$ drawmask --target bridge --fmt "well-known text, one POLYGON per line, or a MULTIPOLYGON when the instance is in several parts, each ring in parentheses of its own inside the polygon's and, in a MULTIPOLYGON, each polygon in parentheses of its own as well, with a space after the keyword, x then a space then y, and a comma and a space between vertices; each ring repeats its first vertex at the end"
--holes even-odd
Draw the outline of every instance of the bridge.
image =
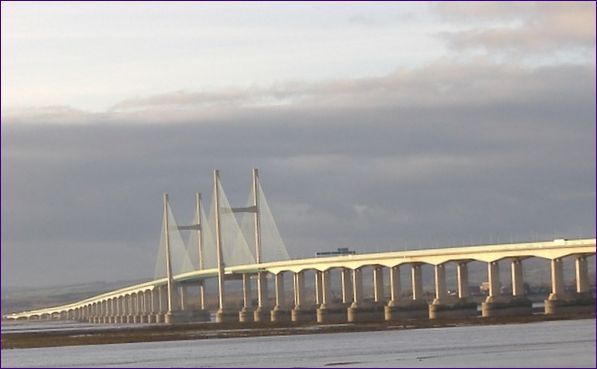
POLYGON ((456 247, 295 259, 290 259, 275 224, 261 186, 257 169, 253 169, 252 192, 246 206, 235 208, 230 206, 222 187, 218 169, 213 173, 213 195, 209 219, 204 214, 201 194, 196 194, 196 215, 191 225, 177 225, 168 201, 168 195, 164 194, 164 216, 154 280, 105 293, 65 305, 3 315, 3 319, 64 319, 100 323, 170 323, 212 320, 206 304, 207 280, 216 280, 217 310, 214 318, 218 322, 279 321, 315 321, 322 323, 390 320, 477 316, 479 306, 470 296, 468 264, 475 261, 487 264, 488 294, 481 306, 482 317, 532 314, 531 302, 524 293, 523 262, 530 258, 542 258, 550 261, 551 291, 544 304, 545 314, 595 311, 595 296, 589 291, 588 258, 596 253, 596 238, 456 247), (574 258, 576 287, 574 292, 565 290, 563 264, 566 258, 574 258), (423 265, 433 266, 434 298, 429 301, 423 291, 423 265), (500 261, 510 262, 512 292, 503 294, 500 282, 500 261), (445 269, 450 263, 456 266, 457 294, 448 294, 445 269), (227 281, 242 281, 242 304, 235 302, 227 291, 227 281), (373 299, 364 299, 363 271, 366 267, 372 270, 373 299), (401 279, 401 270, 406 268, 410 273, 410 293, 405 293, 401 279), (305 279, 308 273, 313 274, 313 288, 308 292, 305 279), (332 279, 335 274, 340 280, 340 291, 333 291, 332 279), (190 301, 190 288, 197 289, 196 301, 190 301), (273 304, 270 298, 268 284, 273 279, 273 304), (291 295, 287 293, 284 285, 291 281, 291 295), (185 245, 182 232, 190 232, 185 245), (385 287, 389 281, 389 294, 385 287))

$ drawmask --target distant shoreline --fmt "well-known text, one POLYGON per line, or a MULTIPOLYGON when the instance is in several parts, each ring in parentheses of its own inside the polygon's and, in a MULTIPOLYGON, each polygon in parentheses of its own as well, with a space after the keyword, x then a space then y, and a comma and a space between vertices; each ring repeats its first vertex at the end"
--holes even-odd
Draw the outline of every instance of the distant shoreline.
POLYGON ((32 348, 124 343, 232 338, 285 335, 296 335, 326 333, 342 333, 432 328, 482 325, 515 324, 562 320, 595 319, 595 312, 587 314, 563 315, 548 316, 539 315, 512 317, 496 317, 488 318, 474 317, 462 319, 447 319, 435 320, 423 319, 403 321, 390 321, 363 323, 351 323, 323 325, 315 323, 272 323, 268 322, 254 323, 195 323, 191 324, 161 325, 102 327, 98 325, 97 329, 72 329, 32 332, 1 333, 2 350, 7 349, 32 348))

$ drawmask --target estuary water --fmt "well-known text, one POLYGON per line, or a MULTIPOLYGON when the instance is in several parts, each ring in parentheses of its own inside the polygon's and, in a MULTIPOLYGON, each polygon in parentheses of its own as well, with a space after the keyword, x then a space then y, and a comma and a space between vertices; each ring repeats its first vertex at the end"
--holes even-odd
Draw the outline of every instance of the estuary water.
POLYGON ((591 367, 596 368, 596 338, 595 319, 488 326, 476 326, 388 331, 323 334, 160 342, 2 350, 1 367, 8 367, 591 367))

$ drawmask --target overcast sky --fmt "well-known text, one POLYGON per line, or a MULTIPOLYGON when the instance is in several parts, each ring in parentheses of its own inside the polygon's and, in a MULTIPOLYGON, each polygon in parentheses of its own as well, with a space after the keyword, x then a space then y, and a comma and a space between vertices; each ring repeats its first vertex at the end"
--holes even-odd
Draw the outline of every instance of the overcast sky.
POLYGON ((161 224, 161 193, 170 192, 174 212, 181 223, 192 218, 194 193, 200 191, 211 197, 211 171, 219 167, 230 201, 244 206, 250 187, 250 169, 258 166, 266 195, 291 256, 311 256, 315 251, 349 247, 360 252, 559 238, 595 237, 595 3, 296 3, 2 3, 2 286, 27 286, 152 277, 161 224))

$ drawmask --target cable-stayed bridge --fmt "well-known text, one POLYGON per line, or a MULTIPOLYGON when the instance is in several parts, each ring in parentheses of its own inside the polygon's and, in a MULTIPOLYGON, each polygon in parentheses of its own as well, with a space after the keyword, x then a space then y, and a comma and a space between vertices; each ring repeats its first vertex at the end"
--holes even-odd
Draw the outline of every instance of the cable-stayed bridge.
POLYGON ((208 217, 203 206, 201 194, 196 194, 196 210, 192 224, 178 225, 168 201, 168 195, 164 193, 164 217, 155 268, 154 280, 105 293, 65 305, 4 315, 3 319, 64 319, 104 323, 169 323, 211 320, 206 301, 206 280, 217 280, 217 302, 216 321, 316 321, 321 323, 346 321, 391 320, 426 317, 431 318, 477 316, 478 304, 471 300, 468 278, 468 265, 472 260, 487 263, 488 295, 481 307, 482 316, 531 314, 531 303, 525 295, 523 261, 532 257, 549 259, 551 268, 551 293, 545 301, 545 314, 569 312, 595 311, 595 297, 589 290, 588 264, 587 257, 595 255, 596 243, 594 238, 573 240, 557 239, 552 241, 459 247, 299 259, 291 259, 277 227, 260 183, 257 169, 253 169, 252 190, 244 207, 232 207, 226 197, 217 169, 213 175, 213 194, 208 217), (574 258, 576 288, 574 292, 565 290, 563 264, 564 258, 574 258), (434 300, 428 301, 423 292, 423 268, 426 263, 434 268, 434 300), (500 283, 500 261, 510 261, 512 293, 503 295, 500 283), (226 291, 226 280, 242 280, 242 306, 235 305, 226 291), (449 295, 446 283, 446 267, 450 262, 456 265, 457 295, 449 295), (362 270, 372 268, 373 301, 364 298, 362 270), (406 294, 400 271, 404 268, 410 268, 410 293, 406 294), (292 275, 292 298, 287 298, 284 275, 292 275), (339 294, 334 293, 331 278, 338 272, 341 283, 339 294), (314 275, 313 291, 307 291, 305 280, 306 272, 314 275), (198 297, 191 304, 187 288, 198 288, 198 297), (273 279, 274 302, 269 297, 268 279, 273 279), (389 294, 384 286, 389 283, 389 294))

